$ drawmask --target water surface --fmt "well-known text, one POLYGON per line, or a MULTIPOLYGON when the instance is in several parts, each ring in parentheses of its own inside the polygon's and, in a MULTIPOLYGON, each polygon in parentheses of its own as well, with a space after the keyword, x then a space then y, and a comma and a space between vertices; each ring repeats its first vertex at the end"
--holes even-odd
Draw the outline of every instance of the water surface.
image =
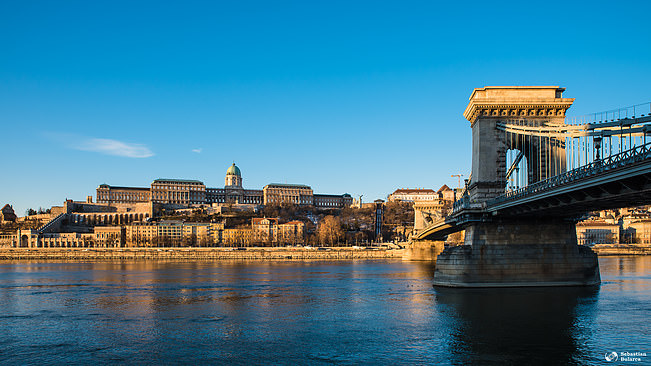
POLYGON ((598 288, 440 289, 432 287, 433 267, 430 263, 391 261, 281 262, 107 262, 85 263, 1 262, 0 271, 0 362, 7 364, 50 363, 88 364, 92 362, 139 364, 162 363, 295 364, 537 364, 601 364, 606 351, 646 352, 651 356, 651 257, 604 257, 599 259, 603 284, 598 288))

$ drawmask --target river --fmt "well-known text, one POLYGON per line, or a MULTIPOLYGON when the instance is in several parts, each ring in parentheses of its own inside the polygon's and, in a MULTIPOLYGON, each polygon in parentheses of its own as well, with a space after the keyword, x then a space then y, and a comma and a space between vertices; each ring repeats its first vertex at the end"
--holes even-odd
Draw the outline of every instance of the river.
POLYGON ((647 352, 637 364, 651 364, 651 257, 601 257, 600 262, 602 285, 596 288, 441 289, 432 287, 433 266, 427 263, 384 260, 316 262, 144 262, 0 262, 0 364, 79 364, 102 363, 151 364, 384 364, 594 364, 605 363, 606 352, 647 352))

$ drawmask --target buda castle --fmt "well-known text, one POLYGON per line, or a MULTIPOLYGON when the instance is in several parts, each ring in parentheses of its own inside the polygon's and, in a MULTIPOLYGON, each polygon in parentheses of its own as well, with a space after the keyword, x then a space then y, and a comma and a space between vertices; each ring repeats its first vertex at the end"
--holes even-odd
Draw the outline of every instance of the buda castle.
POLYGON ((262 190, 244 189, 241 171, 234 163, 226 171, 224 188, 207 188, 203 182, 196 180, 174 179, 157 179, 152 182, 150 188, 114 186, 103 184, 98 187, 96 193, 97 202, 110 204, 121 203, 125 204, 144 203, 155 203, 183 207, 206 204, 215 206, 228 204, 243 205, 262 205, 288 203, 299 205, 310 205, 320 208, 338 208, 349 207, 353 202, 352 196, 348 194, 339 195, 321 194, 315 194, 310 186, 295 184, 284 184, 272 183, 264 186, 262 190))

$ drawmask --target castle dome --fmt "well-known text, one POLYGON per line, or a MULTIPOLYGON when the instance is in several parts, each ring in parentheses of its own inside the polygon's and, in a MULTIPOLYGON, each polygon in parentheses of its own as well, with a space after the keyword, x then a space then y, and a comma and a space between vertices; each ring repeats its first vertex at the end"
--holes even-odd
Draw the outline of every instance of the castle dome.
POLYGON ((232 166, 229 167, 226 174, 228 175, 232 175, 241 176, 241 172, 239 168, 233 162, 232 166))

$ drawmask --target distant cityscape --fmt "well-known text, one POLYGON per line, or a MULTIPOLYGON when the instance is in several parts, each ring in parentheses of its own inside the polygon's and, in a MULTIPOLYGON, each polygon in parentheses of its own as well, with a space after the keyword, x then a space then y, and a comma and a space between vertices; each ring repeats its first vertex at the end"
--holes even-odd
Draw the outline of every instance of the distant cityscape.
POLYGON ((1 210, 0 219, 3 229, 0 239, 0 245, 11 247, 111 247, 152 245, 157 246, 189 245, 210 246, 219 244, 244 245, 254 243, 274 244, 279 242, 296 244, 305 242, 304 222, 296 220, 287 220, 281 223, 278 218, 254 217, 266 206, 294 205, 312 208, 316 210, 341 209, 352 206, 354 200, 350 194, 315 194, 309 185, 270 183, 260 190, 244 189, 241 171, 234 163, 226 171, 224 188, 208 188, 200 180, 178 179, 155 179, 149 187, 130 187, 101 184, 96 191, 96 203, 90 195, 83 201, 66 200, 62 206, 55 206, 43 212, 30 212, 24 217, 18 217, 8 203, 1 210), (249 227, 245 228, 239 220, 232 229, 227 226, 227 217, 248 217, 249 227), (199 216, 207 222, 198 222, 199 216))
MULTIPOLYGON (((383 241, 404 242, 421 228, 448 214, 453 202, 464 193, 462 188, 451 189, 446 184, 437 190, 424 188, 400 188, 388 195, 386 200, 364 203, 348 194, 317 194, 308 185, 271 183, 260 189, 244 189, 241 169, 233 163, 226 171, 224 188, 209 188, 200 180, 178 179, 155 179, 149 187, 130 187, 101 184, 96 188, 96 203, 91 195, 84 201, 66 200, 62 206, 55 206, 39 212, 31 210, 23 218, 17 215, 8 203, 0 211, 0 247, 54 248, 59 247, 88 247, 245 246, 316 245, 355 244, 383 241)), ((578 243, 583 245, 602 244, 651 244, 651 206, 594 212, 576 225, 578 243)), ((463 232, 448 238, 448 245, 457 245, 463 243, 463 232)))

